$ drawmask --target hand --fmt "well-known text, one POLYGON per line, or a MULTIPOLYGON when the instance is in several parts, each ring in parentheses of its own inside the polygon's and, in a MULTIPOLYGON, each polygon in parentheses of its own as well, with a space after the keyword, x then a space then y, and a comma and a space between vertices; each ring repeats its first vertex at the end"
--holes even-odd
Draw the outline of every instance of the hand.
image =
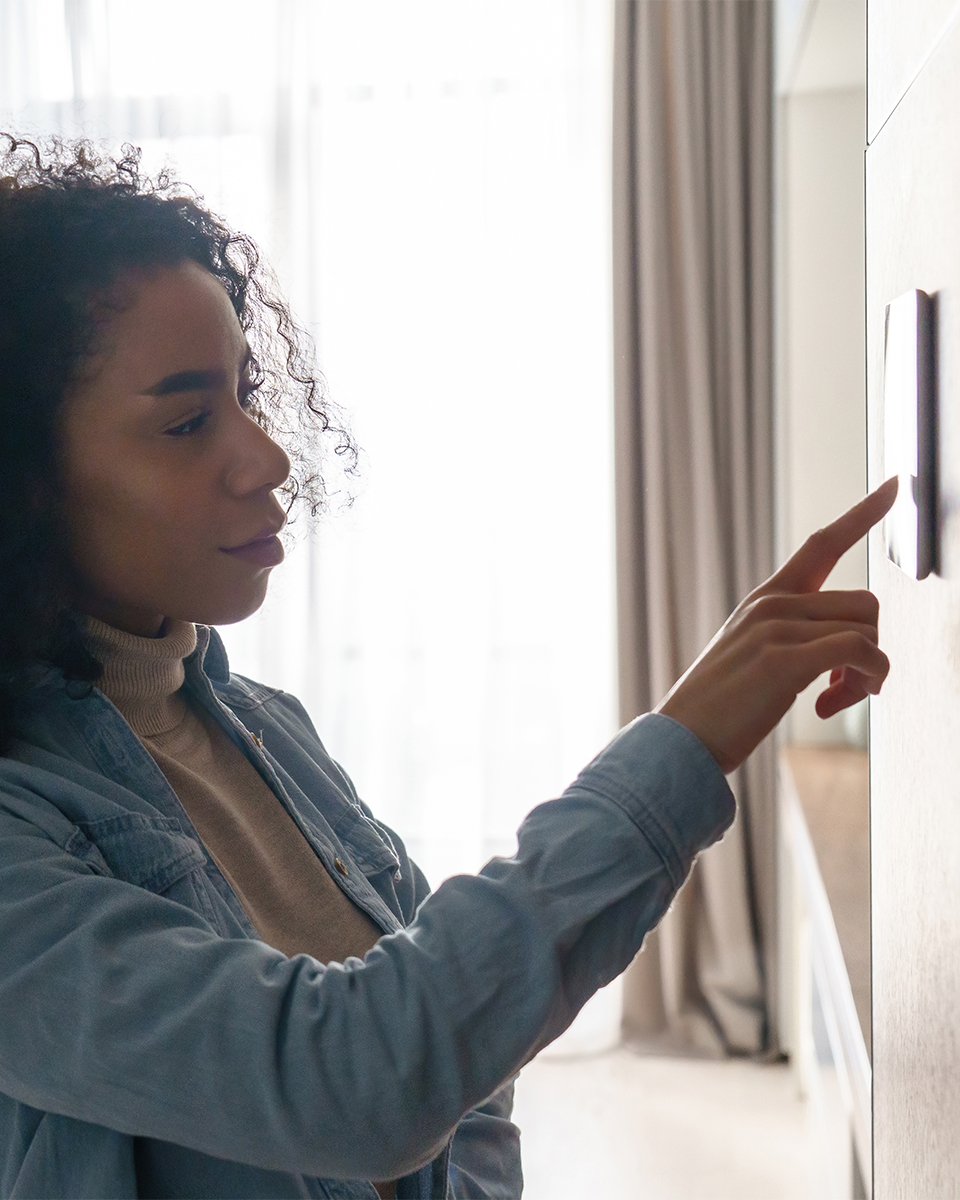
POLYGON ((780 570, 745 598, 697 660, 656 709, 683 724, 698 736, 726 773, 738 766, 777 724, 802 690, 825 671, 831 671, 829 685, 817 698, 816 711, 823 719, 879 691, 889 670, 889 661, 878 646, 878 600, 869 590, 820 592, 821 586, 836 563, 893 506, 898 480, 891 478, 831 524, 813 534, 780 570))

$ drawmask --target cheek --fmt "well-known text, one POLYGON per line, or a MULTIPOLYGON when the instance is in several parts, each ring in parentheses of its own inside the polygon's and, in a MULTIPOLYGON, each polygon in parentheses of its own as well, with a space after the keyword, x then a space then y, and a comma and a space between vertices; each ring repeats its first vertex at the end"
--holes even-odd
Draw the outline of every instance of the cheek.
POLYGON ((184 480, 175 488, 162 487, 143 475, 136 480, 88 480, 74 491, 70 524, 76 564, 91 594, 114 604, 129 605, 179 619, 212 624, 228 624, 244 619, 260 607, 267 589, 270 571, 257 571, 219 551, 216 527, 215 497, 203 488, 190 488, 184 480))
POLYGON ((180 565, 185 566, 196 550, 194 533, 201 524, 206 505, 185 486, 165 486, 148 471, 126 472, 121 476, 100 474, 73 481, 67 496, 67 517, 76 564, 86 576, 105 585, 122 579, 150 577, 180 565))

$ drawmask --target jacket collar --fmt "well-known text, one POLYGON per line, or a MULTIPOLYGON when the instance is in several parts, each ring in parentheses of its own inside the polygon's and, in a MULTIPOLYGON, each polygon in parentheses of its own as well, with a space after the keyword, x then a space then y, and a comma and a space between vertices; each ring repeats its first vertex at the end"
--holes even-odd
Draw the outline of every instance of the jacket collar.
POLYGON ((230 671, 228 657, 223 641, 215 628, 197 624, 197 649, 186 661, 189 669, 190 664, 195 664, 198 669, 203 672, 215 687, 226 685, 230 680, 230 671))

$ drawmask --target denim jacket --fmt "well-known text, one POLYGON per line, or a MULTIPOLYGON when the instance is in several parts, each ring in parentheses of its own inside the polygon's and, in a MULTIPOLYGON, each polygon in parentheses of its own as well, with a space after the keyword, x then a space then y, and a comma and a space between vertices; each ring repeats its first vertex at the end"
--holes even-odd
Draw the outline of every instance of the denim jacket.
POLYGON ((588 998, 627 966, 685 878, 696 852, 718 838, 734 816, 733 798, 713 758, 689 731, 662 715, 637 718, 589 765, 559 799, 537 806, 520 827, 515 857, 491 861, 478 875, 453 877, 432 893, 395 834, 377 821, 327 752, 296 699, 232 674, 217 634, 202 627, 185 685, 252 761, 344 892, 385 931, 366 958, 324 965, 304 954, 290 958, 260 941, 165 778, 120 714, 102 693, 47 672, 24 703, 13 751, 0 761, 0 1194, 4 1197, 312 1197, 376 1199, 369 1179, 398 1178, 399 1197, 519 1197, 522 1188, 518 1133, 509 1120, 513 1076, 541 1047, 565 1029, 588 998))

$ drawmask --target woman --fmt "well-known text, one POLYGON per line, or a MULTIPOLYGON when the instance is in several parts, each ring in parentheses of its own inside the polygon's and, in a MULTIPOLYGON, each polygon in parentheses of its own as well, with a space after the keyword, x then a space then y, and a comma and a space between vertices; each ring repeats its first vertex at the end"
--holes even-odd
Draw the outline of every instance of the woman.
POLYGON ((432 896, 397 836, 373 819, 293 698, 232 674, 213 626, 240 620, 258 607, 283 550, 277 537, 296 495, 318 507, 323 487, 301 451, 296 468, 270 432, 333 427, 286 307, 263 285, 254 248, 168 182, 142 179, 132 152, 113 164, 82 144, 40 151, 7 135, 0 193, 0 399, 4 423, 0 535, 0 1168, 3 1197, 519 1196, 521 1187, 517 1130, 510 1124, 511 1080, 521 1066, 567 1026, 589 996, 625 968, 682 883, 696 854, 723 834, 735 811, 723 774, 741 763, 815 676, 833 671, 819 705, 823 716, 880 689, 889 664, 877 645, 877 603, 868 592, 819 593, 832 564, 890 507, 894 488, 885 486, 811 540, 740 608, 657 710, 626 727, 559 799, 534 809, 519 830, 517 855, 443 884, 432 896))

